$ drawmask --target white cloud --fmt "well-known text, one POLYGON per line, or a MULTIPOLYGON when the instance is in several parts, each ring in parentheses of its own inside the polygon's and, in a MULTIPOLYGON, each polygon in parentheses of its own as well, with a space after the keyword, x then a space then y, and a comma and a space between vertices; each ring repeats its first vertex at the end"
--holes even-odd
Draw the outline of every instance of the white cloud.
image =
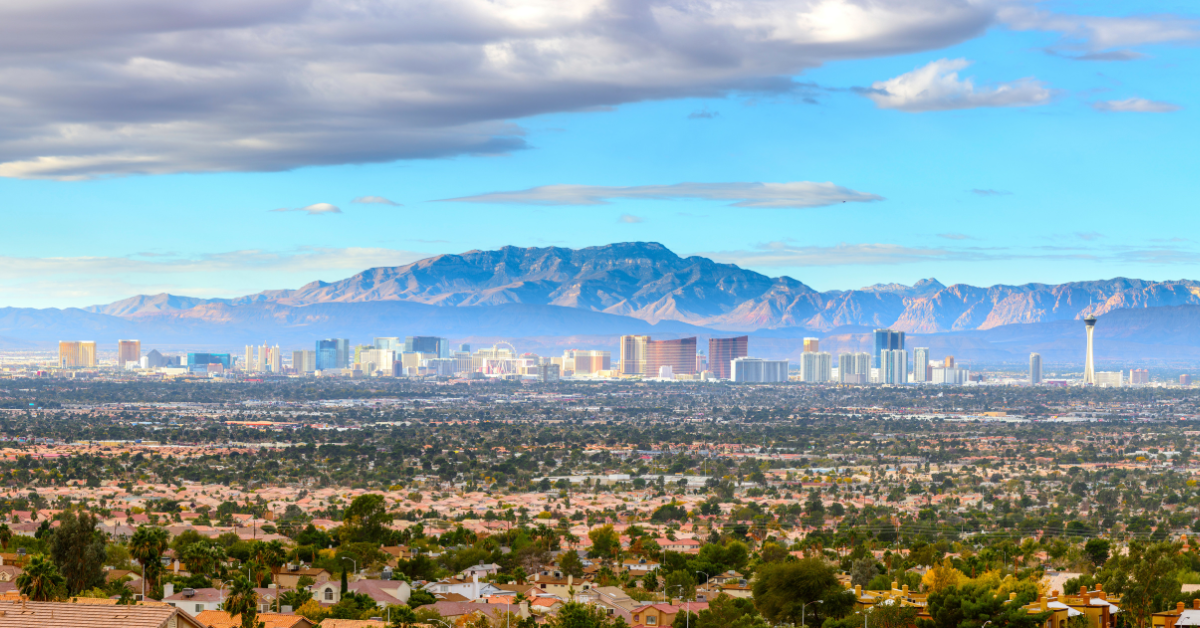
POLYGON ((271 210, 273 212, 290 212, 294 211, 301 212, 305 212, 309 215, 318 215, 342 213, 338 207, 328 203, 316 203, 304 207, 296 208, 282 208, 271 210))
POLYGON ((1123 100, 1107 101, 1099 101, 1092 104, 1093 108, 1100 111, 1110 112, 1165 113, 1179 111, 1182 107, 1175 104, 1159 101, 1153 101, 1141 98, 1134 97, 1123 100))
POLYGON ((635 224, 644 222, 643 218, 629 214, 622 214, 619 218, 619 223, 631 224, 635 224))
POLYGON ((1019 107, 1045 104, 1051 99, 1052 93, 1044 84, 1031 78, 1027 78, 977 89, 971 78, 959 79, 958 72, 972 63, 964 59, 941 59, 889 80, 874 83, 871 90, 864 92, 880 108, 914 112, 938 111, 984 107, 1019 107))
POLYGON ((1067 50, 1086 52, 1072 58, 1083 60, 1120 61, 1140 58, 1146 55, 1126 48, 1144 45, 1192 42, 1200 40, 1200 21, 1169 14, 1116 17, 1060 14, 1009 3, 999 11, 999 18, 1013 29, 1061 32, 1064 38, 1050 51, 1067 50))
POLYGON ((379 162, 464 154, 496 154, 525 148, 522 129, 508 121, 550 112, 591 110, 645 100, 719 97, 732 91, 779 93, 795 89, 794 75, 831 61, 936 50, 980 35, 995 21, 996 5, 990 0, 617 0, 295 0, 211 0, 197 4, 151 0, 14 0, 0 4, 0 120, 0 176, 68 179, 122 174, 224 171, 274 171, 312 165, 379 162))
POLYGON ((719 262, 734 263, 740 266, 761 268, 772 267, 833 266, 856 265, 883 265, 958 259, 960 254, 948 249, 929 247, 912 247, 894 244, 872 243, 853 244, 843 243, 833 246, 795 246, 776 241, 764 244, 748 251, 724 251, 698 254, 719 262))
POLYGON ((394 206, 403 206, 400 204, 381 196, 362 196, 354 199, 350 202, 357 204, 380 204, 394 206))
POLYGON ((661 200, 692 199, 730 202, 737 207, 780 208, 810 208, 850 202, 868 202, 884 200, 881 196, 856 191, 828 182, 824 183, 801 181, 780 183, 734 182, 724 183, 688 183, 624 187, 572 185, 568 184, 542 186, 518 191, 496 192, 444 200, 448 202, 467 202, 501 204, 544 205, 602 205, 616 199, 650 199, 661 200))

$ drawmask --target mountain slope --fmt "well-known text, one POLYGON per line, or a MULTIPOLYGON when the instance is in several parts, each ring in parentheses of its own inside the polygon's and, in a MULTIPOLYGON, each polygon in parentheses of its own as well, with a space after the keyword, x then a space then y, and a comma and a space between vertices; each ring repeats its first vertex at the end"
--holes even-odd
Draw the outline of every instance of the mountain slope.
POLYGON ((1155 282, 1122 278, 1055 285, 1033 284, 978 287, 961 284, 946 286, 930 278, 914 285, 880 284, 857 290, 818 292, 791 277, 772 277, 701 257, 681 257, 658 243, 622 243, 581 249, 505 247, 496 251, 471 251, 457 255, 439 255, 404 266, 373 268, 336 282, 314 282, 294 290, 274 290, 232 299, 198 299, 168 295, 136 297, 88 311, 130 318, 195 309, 194 315, 223 320, 229 308, 268 304, 293 307, 335 303, 407 302, 446 307, 474 307, 518 304, 552 306, 612 314, 650 322, 675 321, 728 331, 801 327, 813 330, 829 330, 844 326, 892 327, 916 334, 991 329, 1008 325, 1072 320, 1129 308, 1150 308, 1200 304, 1200 283, 1193 281, 1155 282))

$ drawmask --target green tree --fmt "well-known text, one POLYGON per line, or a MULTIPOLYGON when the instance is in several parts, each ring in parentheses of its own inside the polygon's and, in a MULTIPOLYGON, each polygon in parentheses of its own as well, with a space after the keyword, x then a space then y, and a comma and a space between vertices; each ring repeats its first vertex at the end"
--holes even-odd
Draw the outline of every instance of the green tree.
POLYGON ((344 513, 342 525, 338 530, 338 534, 343 543, 362 542, 380 544, 389 534, 389 530, 386 526, 392 522, 392 515, 387 512, 385 498, 379 494, 366 494, 356 497, 344 513))
POLYGON ((915 625, 918 612, 918 608, 896 604, 880 604, 873 607, 869 619, 869 624, 875 628, 908 628, 915 625))
POLYGON ((577 552, 569 550, 562 554, 559 560, 559 566, 564 573, 578 578, 582 577, 584 572, 584 566, 577 552))
POLYGON ((104 583, 103 567, 106 559, 105 542, 102 534, 96 528, 97 519, 87 512, 77 514, 73 511, 67 511, 62 516, 60 525, 52 534, 49 541, 49 554, 65 581, 67 595, 73 595, 104 583))
POLYGON ((141 564, 148 591, 157 589, 162 569, 161 557, 168 547, 169 536, 166 530, 162 528, 142 525, 138 527, 130 541, 129 545, 130 553, 141 564))
POLYGON ((239 574, 234 580, 230 587, 229 594, 224 603, 223 608, 232 617, 240 616, 240 628, 262 628, 263 623, 257 621, 258 607, 258 600, 253 581, 239 574))
POLYGON ((391 608, 391 628, 410 628, 413 624, 417 623, 417 616, 410 606, 395 606, 391 608))
POLYGON ((619 616, 609 617, 607 613, 602 607, 574 602, 566 602, 557 614, 550 617, 544 625, 548 628, 625 628, 624 619, 619 616))
POLYGON ((851 584, 857 586, 866 586, 878 572, 873 558, 861 558, 852 562, 850 572, 851 580, 851 584))
POLYGON ((1086 557, 1098 568, 1102 567, 1108 560, 1110 553, 1110 542, 1107 540, 1094 538, 1088 540, 1085 544, 1083 550, 1086 557))
POLYGON ((684 570, 675 570, 667 574, 664 579, 664 591, 668 597, 672 597, 677 596, 684 600, 691 600, 695 598, 696 586, 696 581, 691 572, 684 570))
POLYGON ((696 628, 769 628, 769 624, 759 613, 751 599, 735 598, 723 593, 711 601, 707 609, 701 611, 691 625, 696 628))
POLYGON ((1031 614, 1021 607, 1033 601, 1036 595, 1028 592, 1018 593, 1015 600, 1010 601, 1007 595, 999 595, 984 585, 969 584, 961 587, 953 586, 929 595, 927 612, 932 616, 931 620, 917 619, 918 628, 982 628, 986 623, 997 628, 1038 628, 1048 619, 1049 613, 1031 614))
POLYGON ((1179 554, 1179 545, 1166 542, 1152 543, 1143 539, 1136 539, 1129 544, 1128 551, 1110 558, 1103 569, 1095 575, 1096 581, 1103 584, 1104 590, 1121 595, 1121 607, 1127 612, 1126 619, 1139 628, 1145 628, 1151 624, 1151 614, 1168 607, 1180 596, 1181 584, 1176 574, 1187 566, 1187 559, 1179 554))
POLYGON ((7 551, 9 542, 12 540, 13 533, 7 523, 0 524, 0 548, 7 551))
POLYGON ((840 617, 848 612, 854 600, 839 583, 832 568, 821 558, 809 557, 793 562, 760 564, 753 587, 754 599, 761 614, 772 623, 790 623, 800 625, 802 618, 802 605, 815 600, 823 600, 822 604, 808 605, 807 616, 810 623, 820 626, 825 616, 840 617))
POLYGON ((610 523, 606 525, 592 529, 588 534, 589 538, 592 542, 592 548, 589 553, 590 556, 607 560, 616 558, 621 548, 619 535, 610 523))
POLYGON ((24 569, 23 573, 17 576, 15 583, 21 594, 26 596, 33 601, 54 601, 62 598, 65 592, 66 581, 51 560, 42 555, 34 555, 24 569))

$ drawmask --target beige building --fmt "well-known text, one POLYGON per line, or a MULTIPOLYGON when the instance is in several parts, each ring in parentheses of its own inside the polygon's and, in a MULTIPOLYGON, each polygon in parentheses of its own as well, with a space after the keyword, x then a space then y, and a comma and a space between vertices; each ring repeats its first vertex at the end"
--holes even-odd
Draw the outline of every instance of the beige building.
POLYGON ((620 358, 619 371, 625 375, 645 375, 647 347, 647 343, 651 340, 649 335, 625 335, 620 338, 620 358))
POLYGON ((124 369, 128 363, 138 363, 141 357, 140 340, 118 340, 118 367, 124 369))
POLYGON ((95 367, 97 363, 96 358, 96 343, 92 341, 59 341, 59 368, 95 367))

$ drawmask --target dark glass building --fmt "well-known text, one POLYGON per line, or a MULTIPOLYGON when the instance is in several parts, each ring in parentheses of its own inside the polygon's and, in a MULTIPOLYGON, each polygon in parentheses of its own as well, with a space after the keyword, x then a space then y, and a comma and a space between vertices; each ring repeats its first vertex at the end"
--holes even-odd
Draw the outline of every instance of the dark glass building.
POLYGON ((659 377, 661 366, 670 366, 674 374, 694 374, 696 365, 697 343, 697 337, 672 340, 647 341, 646 346, 646 376, 652 378, 659 377))
POLYGON ((876 329, 874 332, 874 351, 872 355, 872 366, 876 368, 881 368, 880 357, 880 352, 886 350, 903 350, 905 341, 905 332, 901 331, 894 331, 890 329, 876 329))
POLYGON ((732 379, 732 361, 739 358, 748 356, 748 335, 730 338, 713 338, 709 339, 708 362, 708 370, 716 377, 722 379, 732 379))
POLYGON ((231 358, 230 354, 192 353, 187 353, 187 366, 192 366, 214 364, 221 364, 228 371, 231 367, 231 358))
POLYGON ((326 339, 316 341, 316 370, 324 370, 348 368, 350 361, 349 339, 326 339))

